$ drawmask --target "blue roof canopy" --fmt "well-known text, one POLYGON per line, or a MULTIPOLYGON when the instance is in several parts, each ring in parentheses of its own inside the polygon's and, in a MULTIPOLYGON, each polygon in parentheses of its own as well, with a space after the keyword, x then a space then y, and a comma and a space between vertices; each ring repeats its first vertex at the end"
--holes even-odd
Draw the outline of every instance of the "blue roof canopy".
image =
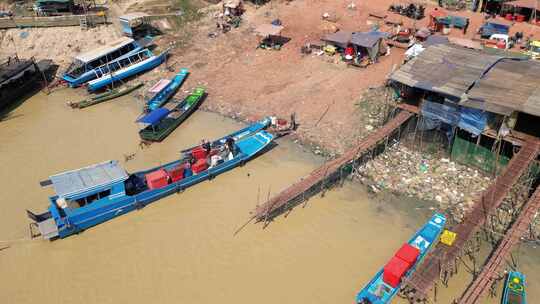
POLYGON ((148 114, 137 120, 137 122, 141 123, 145 123, 150 125, 154 125, 158 123, 166 116, 171 112, 168 109, 164 108, 159 108, 152 111, 148 114))

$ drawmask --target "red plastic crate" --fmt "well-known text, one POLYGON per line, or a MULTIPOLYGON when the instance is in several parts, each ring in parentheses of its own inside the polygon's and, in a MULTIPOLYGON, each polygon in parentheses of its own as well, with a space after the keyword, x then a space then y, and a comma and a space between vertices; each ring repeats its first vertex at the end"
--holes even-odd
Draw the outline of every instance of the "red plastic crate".
POLYGON ((404 261, 399 258, 394 256, 385 266, 383 272, 383 281, 389 285, 393 288, 397 287, 400 283, 402 278, 410 267, 410 264, 404 261))
POLYGON ((149 173, 145 175, 146 181, 149 188, 150 189, 155 189, 163 187, 167 185, 168 183, 168 179, 169 177, 167 172, 163 169, 159 169, 159 170, 149 173))
POLYGON ((195 148, 192 151, 192 156, 197 160, 204 159, 207 157, 207 153, 205 149, 204 149, 200 146, 195 148))
POLYGON ((175 182, 181 180, 183 177, 184 171, 184 167, 180 166, 178 166, 168 171, 168 173, 170 177, 172 182, 175 182))
POLYGON ((205 170, 208 168, 208 163, 207 165, 206 159, 200 159, 192 165, 192 170, 195 174, 205 170))
POLYGON ((405 243, 397 252, 395 255, 397 257, 408 263, 409 265, 413 265, 416 261, 420 253, 419 249, 407 243, 405 243))

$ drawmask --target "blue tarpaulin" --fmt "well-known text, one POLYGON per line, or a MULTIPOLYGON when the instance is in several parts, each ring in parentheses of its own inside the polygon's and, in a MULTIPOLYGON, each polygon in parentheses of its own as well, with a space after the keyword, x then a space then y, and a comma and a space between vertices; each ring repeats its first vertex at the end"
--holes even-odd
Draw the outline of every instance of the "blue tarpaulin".
POLYGON ((487 112, 477 109, 465 107, 461 107, 460 112, 460 120, 458 126, 459 127, 473 134, 477 135, 481 134, 485 127, 487 123, 487 112))
POLYGON ((502 24, 492 22, 488 22, 481 26, 480 31, 481 38, 489 38, 491 35, 496 34, 508 34, 509 32, 509 26, 502 24))
POLYGON ((429 125, 433 128, 437 128, 441 122, 452 126, 456 126, 469 132, 477 136, 484 130, 487 122, 487 112, 481 110, 460 106, 451 102, 439 103, 424 100, 422 104, 422 115, 427 119, 429 123, 423 125, 424 129, 429 129, 429 125))
POLYGON ((434 102, 426 101, 422 102, 422 115, 430 119, 435 120, 439 120, 447 124, 453 125, 457 125, 459 121, 460 117, 459 110, 458 106, 452 103, 447 102, 443 104, 434 102))
POLYGON ((137 122, 142 123, 151 124, 149 125, 154 125, 158 123, 166 116, 168 115, 170 111, 168 109, 164 108, 159 108, 157 109, 152 111, 148 114, 137 120, 137 122))

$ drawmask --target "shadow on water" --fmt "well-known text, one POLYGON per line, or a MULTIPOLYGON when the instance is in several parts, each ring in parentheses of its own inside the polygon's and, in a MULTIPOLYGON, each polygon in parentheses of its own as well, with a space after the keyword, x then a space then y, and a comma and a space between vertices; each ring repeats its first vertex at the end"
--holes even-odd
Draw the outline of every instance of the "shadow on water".
MULTIPOLYGON (((12 115, 11 116, 11 112, 15 111, 19 107, 27 100, 45 88, 43 81, 43 79, 37 80, 34 79, 30 80, 34 83, 29 84, 25 91, 20 97, 16 97, 12 102, 10 102, 2 108, 0 108, 0 122, 2 122, 13 119, 23 116, 22 114, 12 115)), ((49 69, 45 72, 45 76, 48 83, 52 81, 58 70, 59 66, 54 64, 49 67, 49 69)))

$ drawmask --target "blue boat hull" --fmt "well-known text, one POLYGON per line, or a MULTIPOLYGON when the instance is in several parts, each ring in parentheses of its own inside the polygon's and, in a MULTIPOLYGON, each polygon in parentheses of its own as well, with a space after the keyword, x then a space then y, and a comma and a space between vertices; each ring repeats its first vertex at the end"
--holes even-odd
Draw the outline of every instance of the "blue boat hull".
POLYGON ((510 271, 507 276, 504 287, 503 296, 500 304, 527 304, 526 295, 526 284, 525 275, 519 272, 515 271, 510 271))
MULTIPOLYGON (((89 70, 78 77, 74 78, 67 74, 67 73, 62 76, 62 79, 67 83, 69 87, 78 87, 96 78, 96 74, 93 70, 89 70)), ((114 60, 119 60, 125 58, 142 50, 143 48, 140 46, 136 47, 136 48, 122 56, 114 60)))
MULTIPOLYGON (((155 201, 172 194, 180 192, 196 184, 214 177, 241 165, 248 161, 257 155, 269 145, 275 137, 265 131, 261 131, 241 139, 236 144, 240 152, 232 159, 224 162, 214 167, 172 183, 162 188, 144 191, 138 194, 131 196, 125 195, 114 201, 110 201, 90 210, 82 210, 78 213, 73 213, 66 217, 62 217, 58 208, 53 204, 49 207, 49 211, 55 220, 58 227, 58 237, 63 238, 82 231, 86 229, 121 215, 143 207, 155 201)), ((155 171, 159 169, 169 169, 179 165, 182 161, 178 160, 149 170, 139 172, 132 174, 142 178, 147 174, 155 171)), ((50 199, 52 203, 58 197, 52 197, 50 199)))
POLYGON ((153 56, 141 62, 127 68, 117 71, 112 74, 107 74, 107 75, 89 82, 88 85, 88 91, 96 91, 114 83, 115 82, 146 71, 154 68, 158 66, 165 61, 167 55, 167 51, 157 56, 153 56))
POLYGON ((173 96, 183 83, 186 78, 188 74, 187 69, 182 69, 182 71, 176 75, 172 81, 164 88, 159 92, 151 99, 147 102, 148 108, 151 111, 156 109, 160 107, 164 104, 173 96))
MULTIPOLYGON (((435 214, 407 243, 419 249, 420 253, 414 265, 408 270, 404 276, 405 278, 411 276, 426 255, 429 250, 437 241, 444 228, 447 219, 441 214, 435 214)), ((355 303, 359 304, 363 303, 380 304, 385 304, 390 302, 400 289, 401 283, 394 288, 384 282, 383 277, 384 270, 380 270, 374 277, 357 295, 355 303)))

